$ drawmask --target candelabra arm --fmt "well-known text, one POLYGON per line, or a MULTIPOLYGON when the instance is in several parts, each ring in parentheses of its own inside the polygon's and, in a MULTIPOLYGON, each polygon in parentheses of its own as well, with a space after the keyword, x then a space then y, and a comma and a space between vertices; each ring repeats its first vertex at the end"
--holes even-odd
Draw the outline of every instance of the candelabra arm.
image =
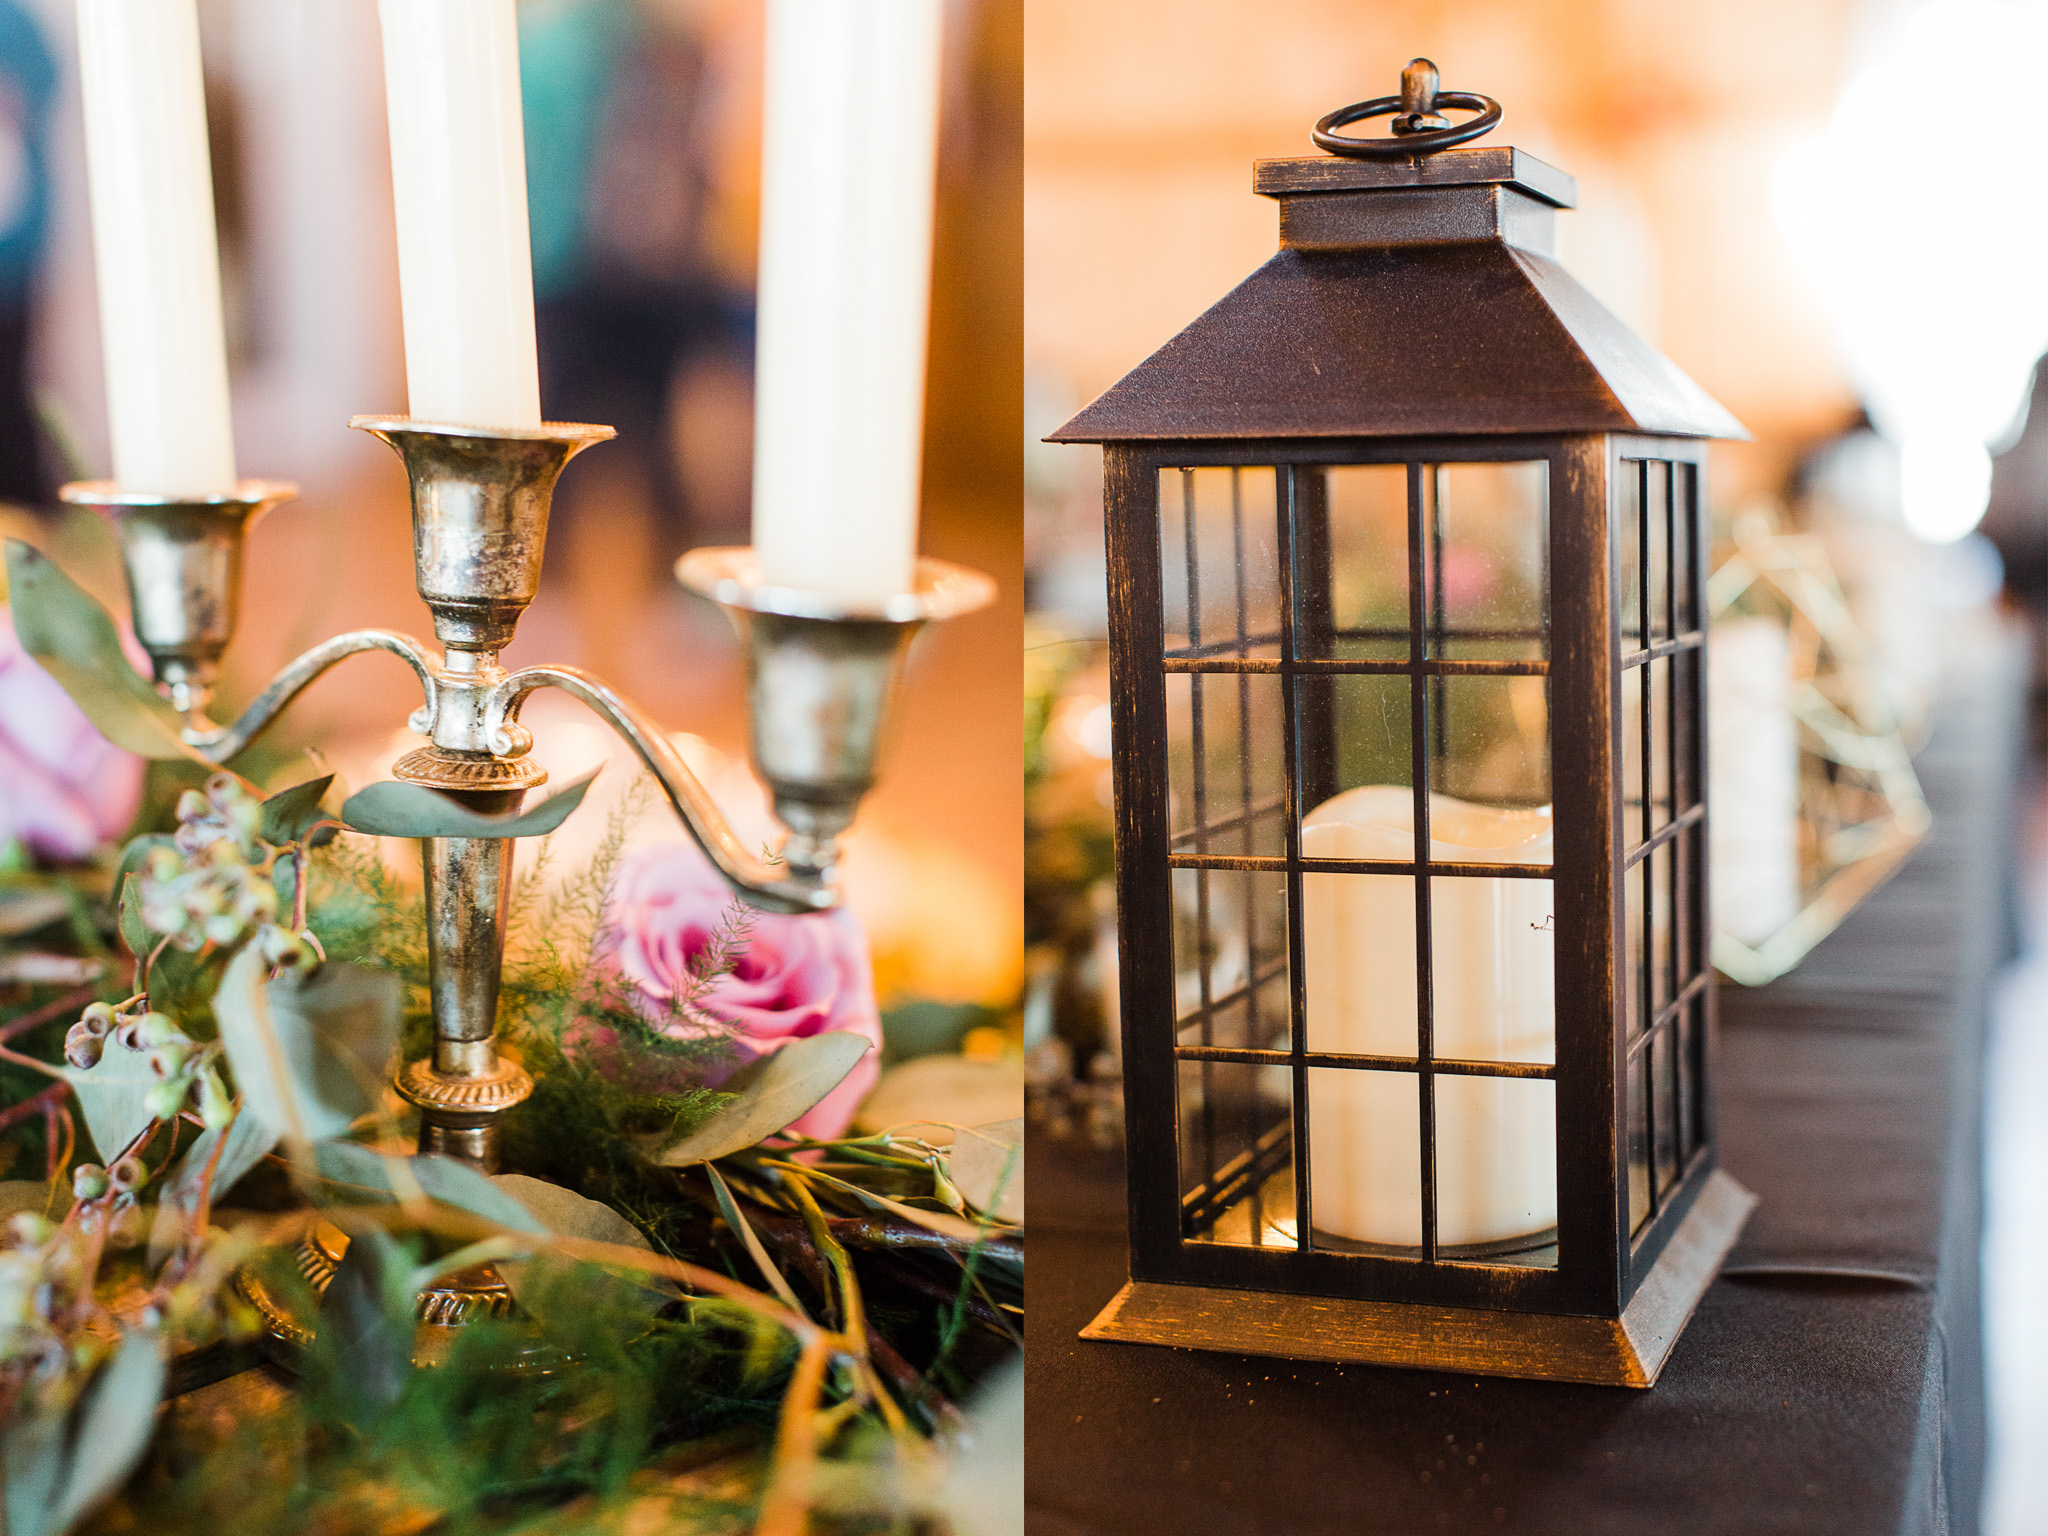
POLYGON ((827 910, 838 904, 838 893, 825 879, 826 871, 783 863, 747 847, 658 725, 631 703, 595 677, 565 665, 529 667, 504 678, 493 701, 493 719, 513 723, 526 697, 541 687, 555 686, 581 701, 627 741, 659 783, 687 830, 726 878, 755 907, 775 913, 806 913, 827 910))
POLYGON ((404 659, 419 677, 425 702, 415 721, 431 721, 437 702, 437 681, 430 653, 419 641, 400 633, 377 630, 359 630, 338 635, 302 654, 282 669, 231 726, 188 725, 181 733, 185 741, 210 762, 223 763, 245 749, 299 693, 326 671, 353 654, 381 650, 404 659))

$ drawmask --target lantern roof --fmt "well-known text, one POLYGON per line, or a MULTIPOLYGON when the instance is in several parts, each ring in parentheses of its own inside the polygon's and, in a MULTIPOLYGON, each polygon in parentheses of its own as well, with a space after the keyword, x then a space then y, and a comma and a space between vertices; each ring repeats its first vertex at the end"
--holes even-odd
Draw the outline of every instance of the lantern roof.
MULTIPOLYGON (((1629 431, 1692 437, 1743 438, 1749 435, 1725 408, 1596 300, 1554 257, 1554 214, 1577 200, 1572 177, 1516 149, 1421 150, 1400 139, 1353 140, 1325 130, 1389 107, 1390 99, 1331 114, 1316 130, 1318 144, 1357 146, 1326 157, 1258 162, 1253 190, 1280 202, 1281 249, 1271 260, 1052 435, 1056 443, 1629 431), (1380 158, 1391 144, 1403 158, 1380 158)), ((1435 117, 1417 135, 1455 142, 1480 125, 1435 117)), ((1493 103, 1444 93, 1438 102, 1461 106, 1493 103)))

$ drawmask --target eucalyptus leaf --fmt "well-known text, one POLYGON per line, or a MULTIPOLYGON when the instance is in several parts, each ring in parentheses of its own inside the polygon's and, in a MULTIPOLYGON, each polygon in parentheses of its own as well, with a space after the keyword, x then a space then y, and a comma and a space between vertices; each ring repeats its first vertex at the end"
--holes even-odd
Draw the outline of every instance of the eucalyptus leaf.
MULTIPOLYGON (((552 1234, 652 1251, 651 1244, 635 1226, 610 1207, 555 1184, 522 1175, 492 1175, 490 1182, 500 1191, 512 1196, 552 1234)), ((520 1304, 544 1318, 550 1301, 561 1304, 563 1260, 553 1256, 528 1260, 500 1261, 497 1267, 520 1304)), ((616 1273, 593 1265, 610 1278, 601 1283, 605 1302, 653 1313, 680 1291, 672 1285, 645 1274, 616 1273)))
POLYGON ((210 1198, 215 1203, 277 1145, 279 1133, 252 1113, 238 1112, 225 1131, 209 1128, 189 1146, 164 1184, 150 1238, 149 1259, 153 1267, 180 1242, 197 1212, 201 1185, 216 1144, 222 1147, 212 1180, 210 1198))
POLYGON ((288 913, 294 910, 297 890, 298 866, 303 853, 280 854, 273 862, 271 873, 272 885, 277 897, 279 913, 288 913))
POLYGON ((1023 1157, 1024 1121, 1018 1118, 957 1131, 950 1149, 949 1175, 967 1202, 996 1220, 1008 1224, 1022 1224, 1025 1215, 1024 1192, 1025 1179, 1023 1157))
POLYGON ((846 1031, 828 1031, 792 1042, 751 1062, 721 1085, 721 1091, 734 1095, 734 1100, 676 1143, 653 1152, 653 1161, 664 1166, 684 1166, 741 1151, 786 1128, 838 1087, 872 1045, 865 1037, 846 1031))
POLYGON ((386 1066, 396 1047, 402 1000, 402 982, 396 975, 353 964, 327 963, 307 978, 293 974, 265 983, 266 964, 259 944, 251 942, 230 963, 215 998, 215 1014, 245 1109, 280 1134, 314 1140, 337 1136, 380 1101, 386 1066))
POLYGON ((15 1411, 0 1441, 0 1471, 4 1471, 4 1500, 7 1536, 59 1536, 55 1516, 68 1471, 67 1434, 71 1417, 67 1410, 41 1406, 29 1412, 15 1411))
POLYGON ((181 738, 178 714, 128 662, 113 616, 44 555, 19 540, 4 541, 13 622, 22 645, 65 690, 101 734, 116 745, 145 758, 205 761, 181 738))
POLYGON ((153 1331, 130 1331, 76 1404, 69 1409, 47 1408, 16 1416, 0 1445, 5 1467, 5 1505, 8 1536, 58 1536, 117 1489, 136 1468, 150 1440, 166 1377, 162 1338, 153 1331))
POLYGON ((553 832, 580 805, 598 771, 594 770, 528 811, 489 815, 472 810, 449 795, 418 785, 386 780, 369 786, 347 799, 340 818, 353 830, 374 835, 409 838, 439 837, 492 839, 538 836, 553 832))
POLYGON ((160 1080, 150 1066, 151 1050, 130 1050, 110 1034, 103 1039, 101 1059, 90 1069, 62 1068, 83 1113, 92 1142, 102 1162, 112 1162, 155 1120, 145 1100, 160 1080))
POLYGON ((316 1357, 360 1427, 397 1401, 410 1377, 415 1329, 415 1302, 412 1258, 405 1248, 382 1229, 372 1226, 351 1234, 348 1248, 322 1298, 316 1357))
POLYGON ((714 1163, 704 1165, 721 1214, 730 1228, 740 1237, 750 1256, 779 1298, 798 1315, 808 1318, 808 1314, 732 1196, 728 1186, 714 1163))
POLYGON ((546 1223, 512 1195, 498 1188, 493 1180, 462 1162, 429 1153, 404 1158, 388 1157, 358 1143, 326 1140, 315 1147, 316 1170, 324 1180, 374 1193, 378 1198, 395 1198, 398 1186, 397 1168, 405 1167, 426 1196, 514 1230, 537 1234, 548 1232, 546 1223))
POLYGON ((261 806, 260 838, 276 847, 299 842, 311 826, 327 818, 321 806, 322 799, 335 780, 335 774, 329 774, 297 784, 264 800, 261 806))
POLYGON ((118 887, 117 915, 120 937, 132 956, 139 961, 146 959, 153 951, 156 941, 144 922, 142 914, 141 877, 133 872, 121 877, 118 887))

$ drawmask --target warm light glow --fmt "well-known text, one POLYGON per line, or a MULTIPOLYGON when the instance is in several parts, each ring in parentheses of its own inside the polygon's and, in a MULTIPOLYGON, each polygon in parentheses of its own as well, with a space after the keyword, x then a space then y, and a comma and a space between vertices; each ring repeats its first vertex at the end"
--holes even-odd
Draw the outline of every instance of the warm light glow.
POLYGON ((1909 528, 1931 542, 1950 542, 1972 531, 1984 512, 1991 480, 1987 446, 1999 444, 2023 418, 2034 363, 2048 346, 2048 286, 2039 282, 2039 253, 2048 242, 2048 202, 2031 193, 2035 101, 2048 74, 2048 8, 1983 0, 1925 0, 1912 6, 1854 63, 1826 131, 1789 152, 1773 187, 1779 224, 1811 275, 1840 339, 1846 364, 1877 430, 1902 452, 1903 510, 1909 528), (1968 151, 1929 114, 1926 81, 1952 61, 1969 61, 1968 151))

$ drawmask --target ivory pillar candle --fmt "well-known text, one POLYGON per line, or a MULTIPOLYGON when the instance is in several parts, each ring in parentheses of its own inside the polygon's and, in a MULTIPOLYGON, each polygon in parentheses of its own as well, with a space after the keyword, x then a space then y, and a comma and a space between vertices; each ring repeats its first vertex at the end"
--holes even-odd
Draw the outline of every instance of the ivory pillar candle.
POLYGON ((416 419, 495 428, 534 429, 541 425, 515 7, 514 0, 380 0, 410 415, 416 419))
POLYGON ((769 0, 757 348, 753 536, 765 581, 871 602, 911 590, 916 550, 938 114, 941 0, 769 0))
POLYGON ((213 197, 195 0, 78 0, 81 86, 114 477, 124 492, 201 496, 232 493, 236 481, 213 197))
POLYGON ((1709 769, 1715 805, 1709 828, 1712 916, 1715 929, 1753 947, 1788 924, 1799 911, 1801 892, 1799 845, 1799 730, 1792 711, 1790 636, 1783 622, 1758 615, 1716 622, 1709 636, 1709 769))
MULTIPOLYGON (((1435 1057, 1547 1064, 1555 1060, 1553 884, 1541 878, 1435 877, 1431 882, 1435 1057)), ((1416 1058, 1418 1051, 1415 891, 1406 876, 1310 874, 1303 877, 1307 1050, 1416 1058)), ((1436 1079, 1437 1241, 1442 1246, 1495 1242, 1541 1231, 1556 1224, 1554 1087, 1545 1081, 1441 1076, 1436 1079)), ((1421 1242, 1421 1151, 1417 1079, 1412 1073, 1313 1069, 1308 1073, 1313 1214, 1316 1230, 1353 1240, 1406 1247, 1421 1242)), ((1305 817, 1300 845, 1306 858, 1414 859, 1413 792, 1406 787, 1366 786, 1335 796, 1305 817)), ((1500 810, 1431 795, 1431 860, 1548 865, 1553 858, 1550 810, 1500 810)))

